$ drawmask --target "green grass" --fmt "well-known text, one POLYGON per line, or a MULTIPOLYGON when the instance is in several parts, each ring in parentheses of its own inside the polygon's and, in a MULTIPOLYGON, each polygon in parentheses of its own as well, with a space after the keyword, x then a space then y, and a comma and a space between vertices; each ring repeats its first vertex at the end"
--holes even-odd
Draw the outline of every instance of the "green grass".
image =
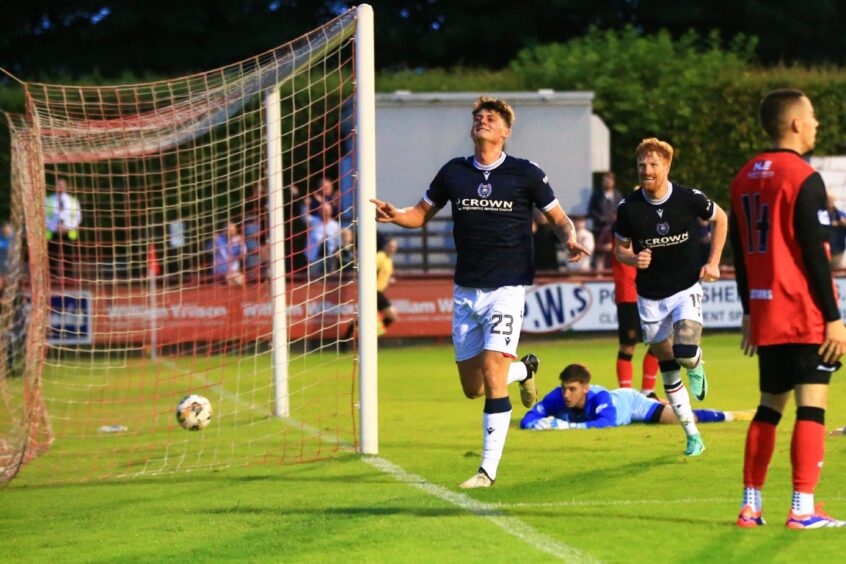
MULTIPOLYGON (((52 359, 45 367, 43 378, 44 402, 56 440, 48 456, 34 460, 16 481, 26 484, 84 480, 94 478, 134 476, 204 468, 218 468, 248 464, 263 460, 304 461, 323 457, 335 450, 352 450, 353 432, 353 364, 349 355, 317 354, 294 356, 289 369, 290 419, 273 418, 273 392, 270 353, 251 356, 230 355, 169 358, 155 364, 144 358, 136 358, 52 359), (190 393, 199 393, 210 398, 214 412, 213 422, 203 433, 186 433, 175 422, 175 407, 180 399, 190 393), (129 431, 103 434, 97 430, 103 425, 121 425, 129 431)), ((11 395, 22 395, 20 378, 7 381, 11 395)), ((0 418, 15 411, 0 409, 0 418)), ((11 423, 0 421, 0 428, 8 428, 11 423)))
MULTIPOLYGON (((575 548, 585 558, 613 562, 674 560, 720 562, 840 562, 846 549, 846 530, 792 532, 783 527, 790 496, 789 444, 793 418, 790 408, 779 428, 778 442, 764 495, 769 527, 743 531, 734 525, 740 499, 743 447, 747 423, 738 422, 700 426, 708 449, 701 458, 685 460, 683 432, 676 426, 634 426, 598 431, 526 432, 515 426, 523 414, 516 386, 512 391, 513 425, 494 489, 460 494, 456 486, 479 466, 482 402, 463 399, 449 345, 383 350, 380 354, 380 456, 432 485, 407 484, 348 453, 327 461, 283 466, 271 464, 69 484, 42 484, 26 476, 49 466, 50 453, 27 469, 0 494, 0 553, 4 561, 154 562, 184 558, 200 561, 322 562, 331 561, 402 562, 491 562, 547 560, 553 556, 540 545, 575 548), (506 533, 497 523, 519 530, 521 536, 506 533), (471 508, 467 500, 485 503, 471 508)), ((756 363, 740 355, 737 334, 708 334, 704 344, 711 393, 703 406, 730 410, 753 409, 757 404, 756 363)), ((540 391, 543 395, 556 384, 557 372, 568 362, 582 362, 591 367, 596 384, 614 387, 615 343, 610 339, 523 340, 521 352, 533 351, 541 357, 540 391)), ((828 438, 825 470, 817 494, 834 516, 846 516, 846 437, 828 438)), ((831 429, 846 423, 846 392, 837 374, 834 379, 827 418, 831 429)))

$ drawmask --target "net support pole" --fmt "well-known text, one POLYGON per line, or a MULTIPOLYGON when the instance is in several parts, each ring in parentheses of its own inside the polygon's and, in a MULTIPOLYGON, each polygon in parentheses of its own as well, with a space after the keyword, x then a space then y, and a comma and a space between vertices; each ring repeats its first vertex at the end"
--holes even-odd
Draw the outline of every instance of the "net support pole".
POLYGON ((280 90, 278 86, 269 91, 265 97, 267 144, 267 167, 269 210, 269 229, 271 270, 272 328, 272 372, 274 395, 274 417, 288 417, 290 413, 288 382, 288 340, 286 270, 285 264, 284 207, 282 164, 281 104, 280 90))
POLYGON ((360 446, 362 454, 378 454, 377 324, 376 289, 376 229, 375 212, 370 199, 376 197, 375 116, 375 89, 373 11, 369 5, 363 4, 357 8, 357 20, 355 40, 356 98, 356 172, 358 229, 357 233, 359 293, 359 395, 360 417, 360 446))

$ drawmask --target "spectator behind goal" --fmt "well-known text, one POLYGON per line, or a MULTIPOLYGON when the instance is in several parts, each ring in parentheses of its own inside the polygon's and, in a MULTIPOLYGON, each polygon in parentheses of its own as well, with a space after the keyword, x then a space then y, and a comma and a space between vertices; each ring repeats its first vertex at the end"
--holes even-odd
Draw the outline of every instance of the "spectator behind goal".
POLYGON ((215 236, 210 245, 213 256, 213 274, 216 281, 223 282, 231 286, 243 286, 245 281, 241 263, 244 253, 244 242, 235 223, 228 222, 225 228, 215 236))
POLYGON ((327 202, 318 207, 317 213, 313 213, 308 216, 308 243, 306 249, 306 254, 309 265, 309 274, 314 279, 337 271, 339 267, 339 253, 341 238, 339 222, 334 217, 333 207, 327 202))
POLYGON ((68 192, 67 180, 59 177, 56 181, 55 191, 45 198, 45 218, 47 234, 50 269, 52 277, 59 280, 76 277, 77 267, 81 260, 79 256, 77 244, 82 217, 81 206, 78 199, 68 192))

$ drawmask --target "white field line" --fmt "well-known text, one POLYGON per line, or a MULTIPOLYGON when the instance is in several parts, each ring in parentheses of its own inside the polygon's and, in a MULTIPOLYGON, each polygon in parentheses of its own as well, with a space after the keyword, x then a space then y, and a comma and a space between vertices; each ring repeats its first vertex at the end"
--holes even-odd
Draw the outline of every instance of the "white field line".
POLYGON ((509 534, 516 537, 531 546, 554 557, 569 562, 597 562, 597 560, 571 546, 556 540, 537 531, 518 519, 508 516, 497 510, 495 505, 481 502, 461 493, 454 492, 430 482, 419 476, 407 472, 402 468, 381 457, 371 457, 363 456, 362 461, 398 480, 424 492, 429 495, 438 498, 485 519, 489 520, 509 534))
MULTIPOLYGON (((597 560, 571 546, 544 535, 518 519, 508 516, 497 510, 498 505, 480 502, 464 494, 453 492, 430 482, 419 476, 409 473, 399 466, 381 457, 362 456, 362 461, 382 472, 427 494, 445 501, 460 508, 492 522, 506 532, 528 544, 534 548, 566 562, 580 563, 597 562, 597 560)), ((290 418, 281 418, 289 425, 302 428, 305 433, 321 437, 325 441, 334 443, 335 439, 324 435, 316 428, 296 421, 290 418)), ((220 390, 221 396, 250 410, 259 411, 258 407, 228 392, 221 385, 216 385, 220 390)), ((169 367, 187 374, 191 372, 166 359, 163 363, 169 367)), ((352 449, 353 444, 341 444, 352 449)))

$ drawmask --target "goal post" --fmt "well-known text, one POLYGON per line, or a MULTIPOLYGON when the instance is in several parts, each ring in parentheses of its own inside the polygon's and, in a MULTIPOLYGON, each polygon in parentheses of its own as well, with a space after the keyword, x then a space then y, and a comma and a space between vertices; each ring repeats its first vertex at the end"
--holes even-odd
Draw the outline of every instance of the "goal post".
POLYGON ((15 325, 15 311, 27 321, 21 339, 0 338, 0 349, 10 360, 0 371, 0 481, 11 479, 25 466, 18 479, 49 482, 151 474, 262 463, 303 462, 353 452, 378 453, 375 275, 376 225, 371 199, 375 196, 375 112, 372 9, 364 4, 282 46, 220 69, 159 82, 110 86, 83 86, 24 83, 27 113, 9 118, 13 144, 13 211, 20 269, 1 293, 0 325, 7 336, 15 325), (193 393, 210 399, 214 419, 201 433, 188 433, 178 426, 174 413, 179 400, 193 393))
POLYGON ((282 170, 281 121, 281 100, 279 87, 275 86, 265 95, 265 109, 267 118, 267 148, 269 200, 269 230, 272 313, 272 328, 274 404, 274 415, 278 417, 289 417, 287 313, 285 258, 284 203, 282 170))
POLYGON ((376 249, 377 245, 375 215, 370 200, 376 197, 375 114, 375 89, 373 12, 369 4, 358 7, 358 25, 356 31, 356 64, 357 78, 356 101, 356 129, 358 208, 362 212, 358 227, 360 272, 375 274, 360 276, 359 295, 360 338, 359 357, 361 452, 365 454, 378 454, 377 326, 376 286, 376 249))

